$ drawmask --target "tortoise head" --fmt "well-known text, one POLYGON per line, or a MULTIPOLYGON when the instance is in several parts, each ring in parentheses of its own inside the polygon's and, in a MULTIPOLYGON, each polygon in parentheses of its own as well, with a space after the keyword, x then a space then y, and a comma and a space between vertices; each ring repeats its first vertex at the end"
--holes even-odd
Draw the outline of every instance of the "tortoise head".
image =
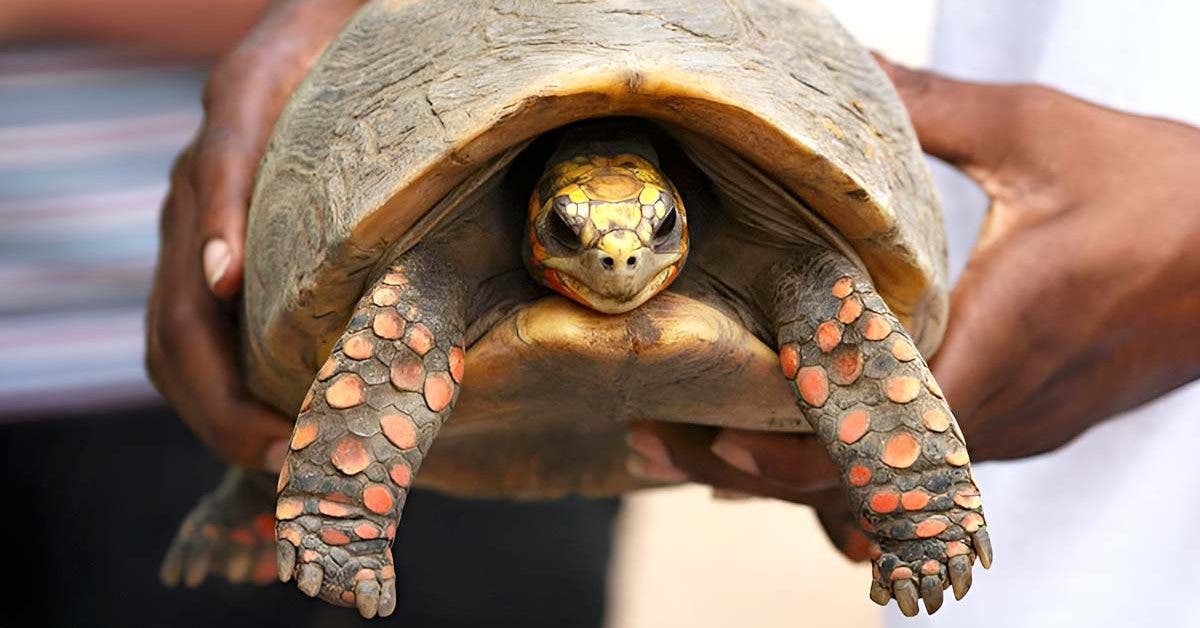
POLYGON ((631 311, 665 288, 678 274, 686 258, 688 239, 685 210, 676 189, 654 164, 639 155, 626 153, 613 156, 586 154, 550 164, 530 199, 528 237, 524 251, 527 264, 536 279, 563 295, 600 312, 613 314, 631 311))

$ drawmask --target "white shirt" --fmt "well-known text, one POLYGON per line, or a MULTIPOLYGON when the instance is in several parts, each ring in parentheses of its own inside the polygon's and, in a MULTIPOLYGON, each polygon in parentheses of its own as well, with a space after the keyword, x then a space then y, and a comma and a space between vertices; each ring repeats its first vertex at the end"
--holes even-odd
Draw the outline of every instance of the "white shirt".
MULTIPOLYGON (((976 467, 996 560, 989 572, 976 567, 972 589, 963 601, 949 600, 935 616, 905 619, 892 604, 886 614, 886 624, 897 627, 940 626, 1023 628, 1075 626, 1200 626, 1200 510, 1200 382, 1194 382, 1137 409, 1109 419, 1054 452, 1021 461, 982 463, 976 467)), ((1092 101, 1136 113, 1169 117, 1200 126, 1200 3, 1190 0, 1125 1, 1065 0, 1007 0, 989 3, 941 0, 935 34, 933 69, 956 77, 984 81, 1032 81, 1052 86, 1092 101)), ((934 169, 945 207, 952 267, 956 273, 966 260, 986 204, 982 194, 963 178, 940 165, 934 169)))

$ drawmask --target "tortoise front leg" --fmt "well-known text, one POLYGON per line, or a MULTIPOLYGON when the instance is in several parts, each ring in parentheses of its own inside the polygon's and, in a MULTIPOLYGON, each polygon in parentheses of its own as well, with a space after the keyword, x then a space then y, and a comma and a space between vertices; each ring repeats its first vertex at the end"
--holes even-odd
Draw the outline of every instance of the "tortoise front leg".
POLYGON ((773 268, 774 285, 765 311, 774 313, 782 370, 791 383, 800 407, 839 468, 852 511, 873 543, 869 551, 874 564, 871 598, 882 605, 894 596, 904 615, 916 615, 918 595, 931 614, 940 607, 945 586, 952 586, 958 599, 970 588, 972 562, 977 555, 984 567, 990 566, 992 551, 962 435, 927 366, 903 328, 874 289, 868 277, 841 254, 812 246, 793 262, 773 268))
POLYGON ((286 581, 295 576, 299 590, 338 605, 355 606, 364 617, 391 615, 396 603, 395 576, 390 547, 410 483, 454 404, 463 373, 464 291, 453 271, 434 256, 416 249, 403 255, 361 298, 346 331, 319 372, 301 408, 278 486, 276 528, 280 579, 286 581))

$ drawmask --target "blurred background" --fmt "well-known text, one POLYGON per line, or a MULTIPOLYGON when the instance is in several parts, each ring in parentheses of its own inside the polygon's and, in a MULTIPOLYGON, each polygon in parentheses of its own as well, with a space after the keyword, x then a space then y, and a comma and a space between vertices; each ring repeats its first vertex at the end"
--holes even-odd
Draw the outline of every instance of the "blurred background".
MULTIPOLYGON (((197 592, 165 592, 157 582, 157 564, 179 522, 199 496, 215 484, 221 468, 159 400, 143 373, 143 312, 156 254, 158 213, 172 159, 192 136, 201 118, 200 96, 207 65, 254 21, 263 2, 244 0, 6 0, 0 7, 0 353, 0 444, 11 483, 5 539, 15 540, 15 570, 25 575, 0 613, 0 625, 128 625, 187 625, 227 621, 260 626, 289 624, 301 617, 315 625, 347 625, 346 613, 304 600, 289 587, 278 586, 267 596, 218 583, 197 592)), ((762 500, 717 501, 701 486, 640 493, 617 502, 572 500, 564 504, 465 504, 430 495, 413 496, 396 551, 424 581, 408 585, 400 605, 416 625, 453 625, 537 614, 549 625, 566 625, 552 615, 562 605, 614 628, 819 625, 874 626, 882 621, 877 607, 867 602, 868 567, 847 562, 831 547, 808 508, 762 500), (520 560, 535 565, 539 552, 520 548, 520 538, 543 539, 546 553, 569 547, 573 557, 545 562, 548 572, 506 574, 506 583, 474 583, 446 565, 447 554, 483 569, 520 560), (486 518, 490 535, 457 523, 486 518), (456 543, 411 541, 458 535, 456 543), (596 594, 607 577, 608 597, 596 594)), ((929 55, 935 0, 833 0, 827 2, 861 41, 900 62, 922 66, 929 55)))

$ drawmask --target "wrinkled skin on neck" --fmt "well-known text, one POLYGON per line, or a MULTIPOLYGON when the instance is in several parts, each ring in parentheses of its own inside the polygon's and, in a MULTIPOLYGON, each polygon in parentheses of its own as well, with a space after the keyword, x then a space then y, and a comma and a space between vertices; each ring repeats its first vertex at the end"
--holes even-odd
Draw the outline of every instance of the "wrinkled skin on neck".
POLYGON ((649 159, 629 152, 609 156, 587 152, 551 162, 530 200, 528 236, 524 253, 527 266, 538 281, 571 299, 603 313, 618 314, 636 308, 667 287, 678 274, 687 256, 688 239, 685 210, 676 189, 649 159))

